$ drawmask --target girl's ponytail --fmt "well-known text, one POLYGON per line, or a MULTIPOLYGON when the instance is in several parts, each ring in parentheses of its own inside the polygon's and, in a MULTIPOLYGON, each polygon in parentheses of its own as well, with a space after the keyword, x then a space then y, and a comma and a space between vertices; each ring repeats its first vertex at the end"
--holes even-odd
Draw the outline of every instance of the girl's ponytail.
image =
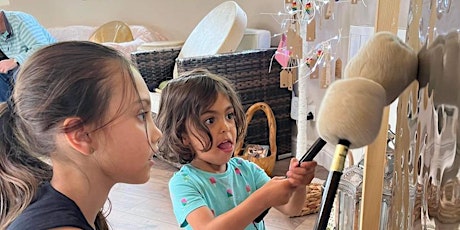
POLYGON ((18 140, 17 136, 16 115, 14 111, 14 105, 9 103, 2 103, 0 106, 0 192, 0 229, 5 229, 30 203, 33 199, 38 187, 41 182, 50 180, 52 173, 51 167, 46 163, 38 158, 28 153, 18 140))

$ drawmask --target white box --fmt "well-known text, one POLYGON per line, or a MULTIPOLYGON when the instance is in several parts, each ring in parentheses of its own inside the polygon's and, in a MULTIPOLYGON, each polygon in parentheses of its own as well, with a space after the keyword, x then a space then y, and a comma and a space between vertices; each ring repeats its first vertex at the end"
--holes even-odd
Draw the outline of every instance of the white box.
POLYGON ((269 30, 253 29, 247 28, 239 45, 236 51, 250 50, 257 49, 265 49, 270 48, 271 42, 271 34, 269 30))

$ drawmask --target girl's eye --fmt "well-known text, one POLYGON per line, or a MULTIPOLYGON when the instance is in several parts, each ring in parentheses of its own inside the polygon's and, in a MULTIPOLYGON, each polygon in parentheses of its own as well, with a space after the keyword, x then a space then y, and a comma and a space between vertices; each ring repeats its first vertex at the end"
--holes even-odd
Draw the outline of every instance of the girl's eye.
POLYGON ((228 114, 227 115, 227 119, 234 119, 235 118, 235 114, 232 112, 228 114))
POLYGON ((209 118, 204 121, 205 123, 205 124, 209 125, 214 123, 214 118, 209 118))
POLYGON ((142 111, 142 112, 137 115, 137 116, 141 121, 145 122, 146 121, 146 117, 148 113, 149 112, 142 111))

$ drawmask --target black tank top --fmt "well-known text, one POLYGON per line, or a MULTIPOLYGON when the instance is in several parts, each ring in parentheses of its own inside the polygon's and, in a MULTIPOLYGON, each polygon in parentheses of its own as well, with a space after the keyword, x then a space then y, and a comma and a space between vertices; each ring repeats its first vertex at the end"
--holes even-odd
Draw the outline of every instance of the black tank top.
POLYGON ((89 225, 81 211, 75 202, 56 190, 47 182, 40 187, 36 197, 28 207, 24 211, 21 215, 16 218, 12 224, 10 224, 7 230, 42 230, 67 226, 80 228, 84 230, 93 230, 93 228, 89 225))

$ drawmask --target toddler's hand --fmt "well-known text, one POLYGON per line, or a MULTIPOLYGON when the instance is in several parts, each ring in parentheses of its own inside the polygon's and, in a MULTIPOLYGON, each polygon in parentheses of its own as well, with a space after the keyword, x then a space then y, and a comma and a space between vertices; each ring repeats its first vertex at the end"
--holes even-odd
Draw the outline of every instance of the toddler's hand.
POLYGON ((274 177, 257 191, 263 192, 262 191, 265 193, 266 200, 265 200, 270 207, 275 206, 282 205, 286 204, 289 200, 292 194, 295 190, 291 184, 286 178, 282 177, 274 177))
POLYGON ((309 184, 314 177, 315 173, 315 169, 317 164, 315 161, 306 162, 302 162, 299 168, 298 165, 298 161, 296 158, 292 158, 290 162, 289 170, 286 174, 287 177, 292 186, 297 187, 302 185, 303 186, 309 184))

